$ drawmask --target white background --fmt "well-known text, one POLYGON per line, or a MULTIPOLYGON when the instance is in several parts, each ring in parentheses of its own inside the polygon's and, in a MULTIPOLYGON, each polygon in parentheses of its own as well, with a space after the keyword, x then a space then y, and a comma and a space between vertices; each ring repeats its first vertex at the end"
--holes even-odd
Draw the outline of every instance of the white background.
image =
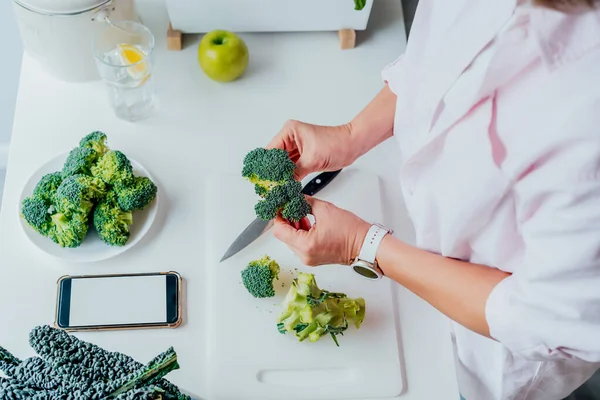
POLYGON ((18 87, 22 54, 22 44, 12 9, 12 1, 8 0, 0 1, 0 46, 2 53, 2 63, 0 63, 0 148, 7 144, 10 138, 11 133, 16 94, 18 87))

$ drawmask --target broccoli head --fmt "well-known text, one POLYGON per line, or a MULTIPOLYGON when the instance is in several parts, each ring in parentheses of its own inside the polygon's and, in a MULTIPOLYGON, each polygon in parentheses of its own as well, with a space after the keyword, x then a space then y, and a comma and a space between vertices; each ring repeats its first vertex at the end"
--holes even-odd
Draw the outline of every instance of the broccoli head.
POLYGON ((117 195, 112 191, 107 193, 106 197, 95 207, 93 215, 93 224, 100 238, 106 243, 113 246, 123 246, 128 242, 130 235, 129 227, 133 222, 131 211, 123 211, 119 206, 117 200, 117 195))
POLYGON ((70 176, 80 174, 89 175, 91 174, 91 170, 98 157, 95 151, 89 148, 76 147, 71 150, 63 166, 62 173, 63 178, 66 178, 70 176))
POLYGON ((51 214, 49 213, 50 203, 44 200, 43 198, 35 196, 30 196, 23 200, 21 208, 21 216, 26 222, 30 226, 38 232, 46 236, 52 225, 51 214))
POLYGON ((106 134, 100 131, 96 131, 87 135, 80 140, 79 147, 83 148, 87 148, 91 149, 95 151, 98 157, 103 155, 110 150, 106 144, 107 138, 106 134))
POLYGON ((299 221, 311 212, 311 208, 302 193, 302 184, 294 179, 294 171, 296 166, 285 150, 257 148, 251 151, 245 156, 243 165, 242 176, 254 185, 255 192, 261 198, 255 205, 255 212, 258 217, 264 220, 270 220, 274 218, 281 212, 283 218, 295 222, 299 221))
POLYGON ((58 211, 69 214, 70 213, 88 214, 91 210, 95 201, 103 198, 106 192, 106 186, 102 180, 90 176, 78 174, 70 176, 63 180, 56 192, 55 199, 55 204, 58 211))
POLYGON ((33 192, 33 196, 40 198, 47 202, 53 202, 55 194, 63 179, 61 172, 52 172, 44 175, 37 184, 33 192))
POLYGON ((68 215, 59 212, 51 215, 51 226, 46 235, 54 242, 62 247, 73 248, 79 247, 85 238, 89 228, 87 214, 75 213, 68 215))
POLYGON ((270 190, 264 197, 255 204, 255 212, 258 217, 264 220, 269 220, 275 218, 280 211, 282 217, 291 221, 298 222, 311 212, 311 208, 305 197, 302 193, 301 183, 295 180, 291 180, 270 190))
POLYGON ((258 260, 251 261, 245 269, 241 273, 243 284, 251 295, 257 298, 273 297, 275 294, 273 281, 279 277, 280 267, 276 261, 265 255, 265 256, 258 260))
POLYGON ((284 334, 292 331, 300 342, 308 338, 309 342, 315 342, 325 335, 330 335, 335 343, 339 346, 336 336, 341 335, 348 329, 350 323, 358 329, 364 320, 366 307, 364 298, 350 299, 346 294, 331 292, 319 288, 313 274, 300 272, 293 282, 283 302, 283 310, 277 319, 279 332, 284 334))
POLYGON ((115 186, 118 199, 118 204, 123 211, 142 210, 152 202, 156 196, 157 192, 157 187, 152 180, 146 177, 138 176, 140 177, 135 177, 130 185, 125 185, 119 184, 115 186))
POLYGON ((125 154, 117 150, 110 150, 100 157, 95 165, 91 169, 91 174, 95 177, 102 179, 105 183, 113 185, 118 184, 128 185, 132 183, 134 177, 133 172, 132 164, 125 154))
POLYGON ((270 149, 258 148, 249 152, 244 158, 243 163, 242 176, 255 185, 255 189, 259 195, 264 195, 274 187, 283 184, 288 181, 294 179, 294 171, 296 167, 295 163, 290 159, 288 154, 285 150, 279 149, 270 149))

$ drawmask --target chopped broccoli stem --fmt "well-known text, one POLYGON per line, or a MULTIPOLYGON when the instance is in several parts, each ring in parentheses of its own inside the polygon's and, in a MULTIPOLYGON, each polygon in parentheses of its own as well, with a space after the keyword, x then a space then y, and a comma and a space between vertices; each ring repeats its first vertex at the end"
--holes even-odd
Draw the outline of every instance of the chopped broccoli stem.
POLYGON ((251 261, 241 273, 243 284, 250 294, 256 298, 263 298, 272 297, 275 295, 274 286, 274 280, 279 279, 280 267, 276 261, 266 255, 258 260, 251 261))
POLYGON ((290 332, 294 333, 297 339, 301 342, 307 339, 311 342, 315 342, 325 335, 330 335, 338 347, 339 345, 336 335, 343 335, 351 322, 358 330, 365 317, 366 304, 363 298, 348 298, 346 294, 327 291, 319 288, 313 274, 300 272, 294 280, 282 304, 283 308, 277 320, 277 327, 279 332, 284 334, 290 332))

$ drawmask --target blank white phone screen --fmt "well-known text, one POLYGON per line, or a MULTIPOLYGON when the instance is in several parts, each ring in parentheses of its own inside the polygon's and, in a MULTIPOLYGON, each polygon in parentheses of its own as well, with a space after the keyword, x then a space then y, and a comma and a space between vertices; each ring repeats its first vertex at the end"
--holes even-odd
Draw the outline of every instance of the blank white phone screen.
POLYGON ((69 326, 118 325, 140 323, 163 323, 167 320, 166 289, 166 276, 162 275, 155 276, 114 277, 71 279, 71 293, 69 326))

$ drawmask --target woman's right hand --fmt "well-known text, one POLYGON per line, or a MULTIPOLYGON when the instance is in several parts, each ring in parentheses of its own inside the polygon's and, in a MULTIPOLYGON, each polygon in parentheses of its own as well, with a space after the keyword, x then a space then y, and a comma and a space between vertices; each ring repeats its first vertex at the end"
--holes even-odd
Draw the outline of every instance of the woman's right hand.
POLYGON ((272 140, 266 148, 277 148, 286 150, 297 166, 295 173, 297 180, 301 180, 309 174, 315 172, 334 171, 348 166, 354 162, 358 156, 357 151, 353 147, 351 131, 349 125, 329 126, 314 125, 294 120, 288 120, 280 131, 272 140))

